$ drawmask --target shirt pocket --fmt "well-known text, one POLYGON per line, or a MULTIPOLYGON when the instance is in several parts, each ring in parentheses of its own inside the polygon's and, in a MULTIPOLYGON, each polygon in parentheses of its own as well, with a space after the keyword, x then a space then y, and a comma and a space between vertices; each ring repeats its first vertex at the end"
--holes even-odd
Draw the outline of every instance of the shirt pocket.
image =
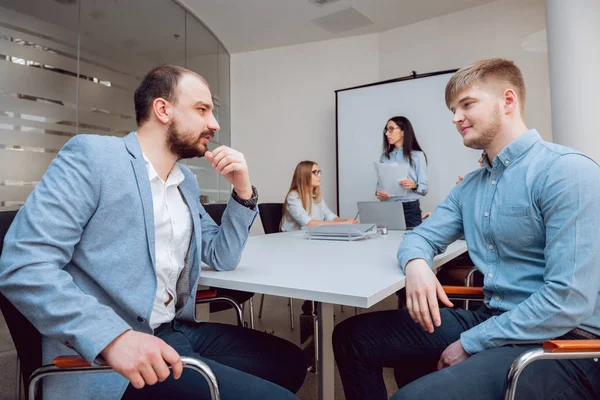
POLYGON ((535 243, 536 239, 535 233, 536 227, 533 208, 529 205, 509 204, 503 204, 497 205, 496 240, 507 245, 511 248, 518 247, 528 247, 535 243))
POLYGON ((531 213, 531 207, 527 205, 518 205, 504 204, 502 205, 498 205, 498 215, 509 217, 528 217, 531 213))

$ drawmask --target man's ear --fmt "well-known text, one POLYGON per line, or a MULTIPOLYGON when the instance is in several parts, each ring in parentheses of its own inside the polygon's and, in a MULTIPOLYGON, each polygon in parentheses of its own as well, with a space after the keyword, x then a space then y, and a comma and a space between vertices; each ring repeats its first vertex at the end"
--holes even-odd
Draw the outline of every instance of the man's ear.
POLYGON ((519 111, 519 100, 514 90, 509 88, 505 90, 503 94, 504 108, 504 112, 506 115, 513 114, 519 111))
POLYGON ((171 106, 169 102, 164 99, 159 97, 154 100, 152 104, 152 107, 154 114, 158 120, 164 124, 170 123, 171 106))

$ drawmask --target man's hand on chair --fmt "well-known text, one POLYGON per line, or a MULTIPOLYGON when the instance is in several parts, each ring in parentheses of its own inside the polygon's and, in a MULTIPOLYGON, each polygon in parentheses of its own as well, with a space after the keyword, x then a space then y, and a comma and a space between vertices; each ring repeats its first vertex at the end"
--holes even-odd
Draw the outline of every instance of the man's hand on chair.
POLYGON ((441 324, 441 320, 438 302, 438 296, 442 303, 449 307, 453 306, 433 272, 425 260, 421 259, 413 259, 407 263, 405 268, 406 278, 406 295, 407 301, 406 306, 410 315, 414 321, 419 323, 423 329, 430 333, 434 333, 434 326, 438 328, 441 324))
POLYGON ((172 366, 174 379, 179 379, 182 373, 183 365, 179 354, 170 346, 162 340, 149 334, 128 330, 112 341, 101 353, 103 357, 114 370, 128 379, 135 388, 140 389, 146 384, 151 385, 166 380, 170 373, 168 365, 172 366))

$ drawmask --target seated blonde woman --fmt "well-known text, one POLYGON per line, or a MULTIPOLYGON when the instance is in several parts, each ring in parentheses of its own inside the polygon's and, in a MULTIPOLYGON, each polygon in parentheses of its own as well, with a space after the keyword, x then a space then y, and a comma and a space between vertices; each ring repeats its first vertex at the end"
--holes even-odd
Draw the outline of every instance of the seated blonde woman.
POLYGON ((292 231, 299 230, 305 226, 332 224, 355 224, 359 222, 353 218, 345 219, 340 218, 329 209, 324 199, 322 199, 320 188, 321 182, 321 171, 317 163, 310 161, 302 161, 296 166, 291 185, 284 203, 282 219, 280 227, 281 231, 292 231))

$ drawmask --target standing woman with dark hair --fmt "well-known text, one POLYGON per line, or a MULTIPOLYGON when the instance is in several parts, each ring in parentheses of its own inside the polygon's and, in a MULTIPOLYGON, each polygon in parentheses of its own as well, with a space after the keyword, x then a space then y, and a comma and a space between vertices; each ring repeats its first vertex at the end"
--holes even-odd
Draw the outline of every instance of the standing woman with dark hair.
POLYGON ((399 181, 399 185, 409 190, 408 194, 404 196, 393 196, 380 190, 379 181, 376 188, 376 197, 382 201, 402 201, 407 227, 411 228, 419 225, 422 221, 420 203, 420 198, 428 193, 428 184, 426 171, 427 159, 425 154, 419 145, 411 123, 406 117, 396 116, 389 119, 383 131, 383 153, 380 158, 379 163, 395 163, 408 166, 408 177, 399 181))

